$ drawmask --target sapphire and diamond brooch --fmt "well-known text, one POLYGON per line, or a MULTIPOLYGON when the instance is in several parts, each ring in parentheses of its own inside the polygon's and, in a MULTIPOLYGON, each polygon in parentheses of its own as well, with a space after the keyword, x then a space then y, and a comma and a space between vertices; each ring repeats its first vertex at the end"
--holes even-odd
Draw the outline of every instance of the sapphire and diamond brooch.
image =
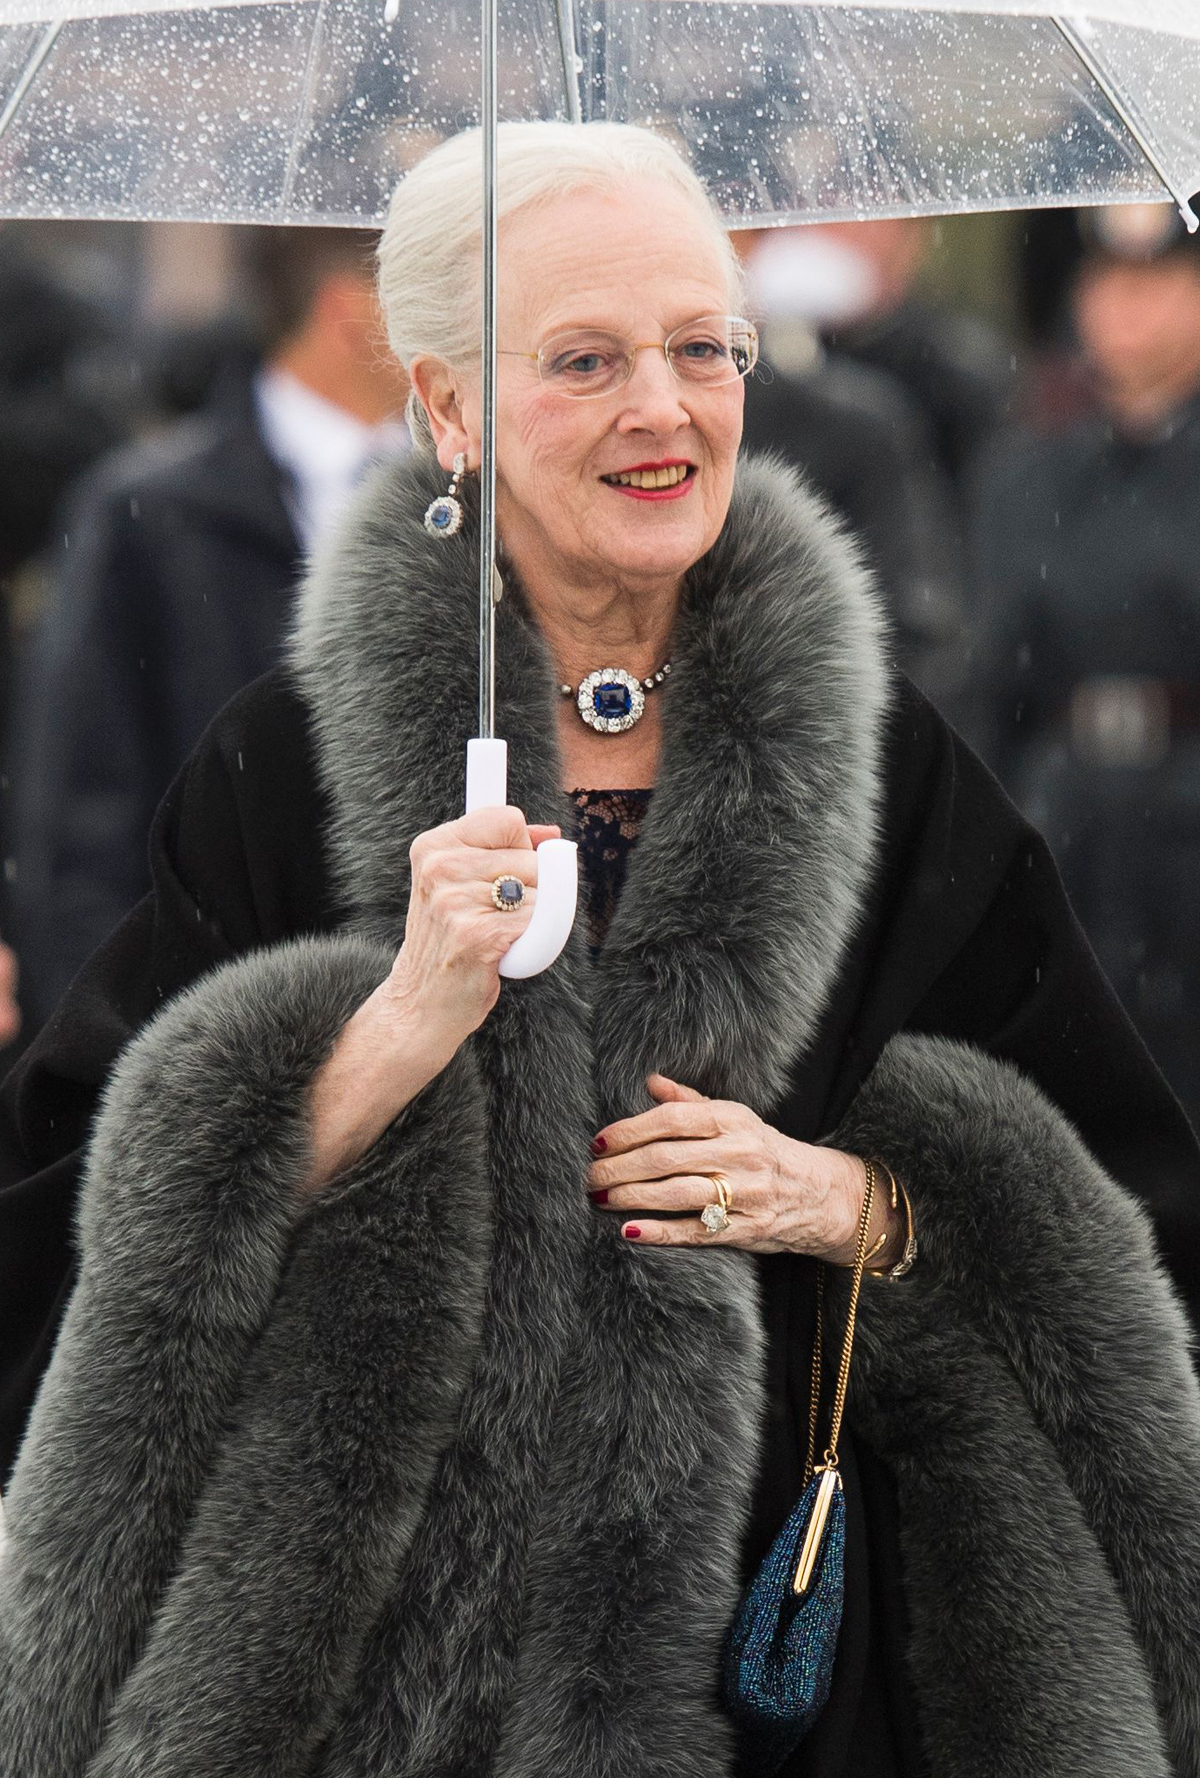
POLYGON ((597 732, 610 734, 623 732, 634 726, 643 714, 646 694, 659 687, 670 673, 671 664, 668 660, 657 672, 641 680, 623 668, 609 666, 590 672, 576 688, 566 683, 559 688, 563 696, 574 698, 582 720, 597 732))

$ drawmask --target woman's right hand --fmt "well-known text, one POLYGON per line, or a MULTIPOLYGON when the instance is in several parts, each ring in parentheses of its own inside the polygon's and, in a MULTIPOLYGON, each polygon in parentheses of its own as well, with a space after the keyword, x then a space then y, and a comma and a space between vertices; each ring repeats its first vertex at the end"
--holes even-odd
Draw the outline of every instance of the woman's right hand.
POLYGON ((410 847, 411 885, 404 941, 386 985, 387 995, 398 1009, 415 1009, 425 1029, 450 1046, 446 1059, 486 1019, 500 992, 499 963, 529 923, 536 900, 536 845, 559 834, 557 826, 529 826, 519 808, 483 808, 419 835, 410 847), (499 876, 515 877, 525 885, 525 899, 517 909, 498 911, 492 901, 492 885, 499 876))
POLYGON ((483 1023, 500 994, 499 964, 509 947, 528 925, 536 899, 535 846, 559 833, 558 826, 527 825, 520 810, 509 807, 482 809, 419 835, 410 849, 412 877, 404 941, 388 976, 344 1026, 326 1063, 316 1072, 311 1091, 311 1153, 306 1188, 315 1193, 366 1152, 401 1111, 448 1063, 464 1040, 483 1023), (526 887, 524 902, 514 910, 498 910, 492 902, 492 883, 499 876, 517 877, 526 887))

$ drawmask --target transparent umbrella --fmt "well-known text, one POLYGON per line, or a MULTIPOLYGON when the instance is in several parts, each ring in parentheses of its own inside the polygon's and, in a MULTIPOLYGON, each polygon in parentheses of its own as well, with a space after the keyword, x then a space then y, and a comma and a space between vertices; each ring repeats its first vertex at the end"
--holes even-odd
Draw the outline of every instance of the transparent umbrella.
MULTIPOLYGON (((685 147, 729 221, 947 212, 1157 197, 1167 188, 1181 201, 1200 185, 1200 6, 1188 0, 879 0, 866 4, 802 4, 795 0, 499 0, 498 106, 501 117, 573 115, 648 123, 685 147)), ((193 6, 180 0, 0 0, 0 215, 348 223, 378 221, 398 176, 436 140, 480 118, 480 0, 400 0, 389 20, 382 0, 243 0, 193 6)))
MULTIPOLYGON (((505 800, 504 743, 494 738, 494 469, 495 127, 497 117, 607 119, 645 124, 670 136, 691 160, 729 223, 936 213, 1174 197, 1194 228, 1188 194, 1200 188, 1200 11, 1195 0, 830 0, 220 0, 0 0, 0 216, 367 224, 380 221, 397 178, 441 138, 482 120, 484 153, 483 327, 484 429, 480 564, 480 725, 468 751, 468 806, 505 800)), ((573 918, 574 850, 561 840, 542 847, 536 916, 502 966, 505 974, 532 974, 557 956, 573 918)))

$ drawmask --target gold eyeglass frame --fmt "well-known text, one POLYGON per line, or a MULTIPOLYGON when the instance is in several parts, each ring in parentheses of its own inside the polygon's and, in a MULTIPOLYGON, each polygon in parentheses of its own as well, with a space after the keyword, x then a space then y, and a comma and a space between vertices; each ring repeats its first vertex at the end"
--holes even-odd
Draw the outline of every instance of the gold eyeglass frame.
POLYGON ((599 400, 617 392, 631 380, 638 353, 645 350, 661 350, 673 377, 685 387, 706 388, 728 387, 735 382, 745 380, 753 371, 759 360, 760 346, 758 331, 745 317, 729 315, 706 315, 695 318, 675 329, 663 341, 627 342, 603 327, 589 330, 599 336, 626 346, 625 373, 620 380, 603 389, 588 393, 575 393, 555 386, 544 374, 546 350, 554 341, 590 331, 585 328, 565 329, 551 336, 537 352, 498 349, 498 355, 521 357, 536 363, 542 385, 566 400, 599 400), (745 328, 751 348, 749 365, 718 382, 699 382, 680 375, 671 355, 671 345, 678 335, 709 320, 737 323, 745 328))

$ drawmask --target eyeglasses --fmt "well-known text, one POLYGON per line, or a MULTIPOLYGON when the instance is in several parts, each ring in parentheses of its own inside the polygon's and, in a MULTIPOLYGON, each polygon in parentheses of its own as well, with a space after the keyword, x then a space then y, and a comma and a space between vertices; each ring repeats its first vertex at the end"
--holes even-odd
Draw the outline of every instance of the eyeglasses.
POLYGON ((716 387, 745 378, 757 363, 759 348, 757 331, 749 321, 737 316, 716 315, 690 321, 672 332, 664 341, 634 342, 604 330, 581 328, 555 334, 536 352, 501 352, 535 361, 543 384, 558 394, 575 400, 606 396, 624 385, 632 376, 638 352, 648 350, 662 351, 672 372, 680 382, 701 387, 716 387))

